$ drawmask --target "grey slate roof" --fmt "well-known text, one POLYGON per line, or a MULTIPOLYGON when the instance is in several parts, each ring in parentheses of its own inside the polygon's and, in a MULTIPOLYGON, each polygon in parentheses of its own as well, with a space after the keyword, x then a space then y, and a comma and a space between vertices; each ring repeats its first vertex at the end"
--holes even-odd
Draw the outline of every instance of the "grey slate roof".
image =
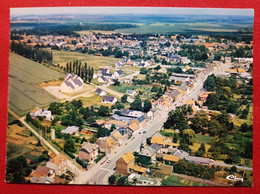
POLYGON ((140 122, 138 123, 141 123, 146 120, 146 117, 143 115, 138 118, 136 119, 140 122))
POLYGON ((102 101, 114 102, 112 101, 116 98, 112 96, 103 96, 102 99, 102 101))
POLYGON ((128 90, 127 89, 126 94, 133 94, 134 92, 134 90, 128 90))
POLYGON ((104 74, 108 73, 108 69, 102 68, 100 68, 99 71, 103 74, 104 74))
POLYGON ((78 131, 79 127, 75 126, 68 126, 66 129, 61 131, 61 133, 70 134, 76 133, 78 131))
POLYGON ((124 74, 122 70, 118 70, 117 72, 119 75, 123 75, 124 74))
POLYGON ((90 153, 93 151, 95 151, 99 146, 98 145, 86 142, 85 141, 79 151, 84 151, 90 153))
POLYGON ((182 150, 176 150, 173 155, 176 156, 177 156, 181 159, 187 158, 189 155, 188 153, 182 150))
POLYGON ((143 150, 140 152, 140 155, 145 156, 151 157, 156 153, 155 150, 151 149, 153 148, 148 147, 148 148, 141 149, 143 150))
POLYGON ((159 144, 155 143, 150 146, 154 151, 155 149, 155 152, 158 152, 161 148, 159 144))
POLYGON ((75 88, 68 80, 64 80, 64 82, 67 86, 73 88, 71 89, 75 89, 75 88))
POLYGON ((99 88, 97 88, 95 93, 98 94, 100 94, 103 90, 99 88))
POLYGON ((99 77, 104 81, 107 81, 107 79, 103 76, 99 77))
POLYGON ((70 73, 67 73, 65 78, 64 83, 69 87, 73 89, 75 89, 75 88, 72 83, 73 82, 80 87, 84 84, 80 77, 79 76, 75 74, 71 75, 70 73))
POLYGON ((124 121, 128 122, 134 119, 131 118, 129 117, 120 116, 116 114, 113 115, 109 118, 119 121, 124 121))
POLYGON ((101 74, 105 77, 112 77, 112 74, 108 73, 103 73, 101 74))

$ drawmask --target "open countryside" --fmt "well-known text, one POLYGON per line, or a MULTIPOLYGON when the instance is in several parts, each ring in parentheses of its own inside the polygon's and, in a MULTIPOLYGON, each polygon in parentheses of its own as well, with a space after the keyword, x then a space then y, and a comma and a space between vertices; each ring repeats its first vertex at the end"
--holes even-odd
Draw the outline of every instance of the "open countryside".
POLYGON ((9 79, 9 108, 13 110, 16 114, 22 115, 29 111, 37 106, 44 107, 42 106, 47 106, 50 102, 57 101, 57 99, 41 88, 37 84, 64 76, 64 75, 43 65, 13 53, 10 53, 9 79))
POLYGON ((107 57, 97 56, 86 54, 76 52, 66 51, 53 51, 53 64, 58 65, 65 67, 67 65, 65 64, 74 60, 78 60, 84 64, 85 62, 96 70, 99 68, 106 66, 114 66, 114 65, 118 60, 118 59, 111 57, 107 57))

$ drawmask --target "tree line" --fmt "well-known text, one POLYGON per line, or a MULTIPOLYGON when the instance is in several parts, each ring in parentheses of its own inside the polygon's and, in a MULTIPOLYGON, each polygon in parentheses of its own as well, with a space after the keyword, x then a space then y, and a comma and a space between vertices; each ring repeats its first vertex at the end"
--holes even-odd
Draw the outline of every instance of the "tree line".
POLYGON ((78 75, 80 77, 86 82, 90 82, 89 83, 92 81, 94 73, 94 71, 93 67, 89 67, 85 61, 84 65, 83 66, 81 62, 82 61, 76 60, 69 62, 66 64, 66 67, 65 71, 70 73, 74 73, 78 75))
POLYGON ((74 31, 89 30, 95 30, 110 31, 114 31, 115 29, 130 28, 137 28, 138 26, 139 25, 127 24, 103 24, 89 23, 85 23, 82 25, 77 24, 69 25, 47 25, 35 26, 34 28, 30 29, 25 29, 15 30, 11 31, 11 34, 22 34, 26 33, 28 35, 40 35, 38 36, 51 35, 49 34, 56 35, 75 36, 80 36, 74 31))
POLYGON ((11 51, 16 53, 27 58, 40 63, 43 62, 45 62, 52 63, 53 59, 53 55, 52 52, 51 52, 37 48, 29 46, 24 43, 22 44, 21 42, 17 43, 13 41, 12 40, 10 47, 10 49, 11 51))

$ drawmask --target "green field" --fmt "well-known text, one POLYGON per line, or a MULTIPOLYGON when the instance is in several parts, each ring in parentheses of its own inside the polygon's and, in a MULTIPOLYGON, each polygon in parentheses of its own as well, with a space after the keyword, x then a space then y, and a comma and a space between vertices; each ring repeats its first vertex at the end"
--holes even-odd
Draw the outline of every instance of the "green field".
POLYGON ((125 94, 127 90, 133 90, 140 89, 144 91, 145 92, 150 92, 151 86, 141 85, 133 85, 121 84, 118 86, 111 85, 110 88, 119 92, 125 94))
POLYGON ((60 64, 60 66, 66 66, 66 63, 69 62, 76 60, 78 60, 82 62, 83 65, 85 62, 89 65, 88 66, 92 67, 96 70, 101 67, 108 66, 114 66, 117 61, 118 63, 119 59, 111 57, 97 56, 86 54, 81 53, 77 52, 67 51, 52 51, 53 53, 53 64, 58 65, 56 64, 60 64))
POLYGON ((252 104, 249 108, 249 113, 248 111, 247 119, 241 119, 237 116, 234 120, 232 120, 235 126, 240 126, 244 123, 248 123, 246 124, 251 125, 253 124, 253 106, 252 104))
POLYGON ((189 32, 199 31, 206 32, 235 32, 240 28, 236 25, 218 24, 216 24, 208 22, 203 22, 183 23, 161 23, 157 22, 159 23, 147 23, 139 25, 139 28, 130 28, 120 29, 114 30, 121 33, 138 33, 142 34, 147 33, 161 33, 174 32, 178 33, 189 32))
POLYGON ((42 82, 58 78, 64 76, 64 75, 53 70, 41 64, 35 62, 13 53, 10 53, 9 79, 9 108, 19 115, 23 115, 25 114, 37 106, 41 107, 46 106, 51 102, 58 100, 46 91, 38 86, 36 85, 42 82))
POLYGON ((165 186, 205 186, 207 185, 199 182, 197 182, 193 181, 180 178, 176 176, 170 176, 162 180, 162 185, 165 186))
POLYGON ((195 138, 195 142, 207 144, 209 144, 213 138, 213 137, 208 136, 204 135, 196 134, 195 138))

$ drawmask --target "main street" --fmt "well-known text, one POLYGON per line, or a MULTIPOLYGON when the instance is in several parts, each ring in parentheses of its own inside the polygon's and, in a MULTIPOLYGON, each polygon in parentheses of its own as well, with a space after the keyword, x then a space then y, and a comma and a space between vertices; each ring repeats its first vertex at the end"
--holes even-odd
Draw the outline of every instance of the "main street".
MULTIPOLYGON (((75 180, 72 184, 84 184, 88 183, 103 184, 107 184, 109 176, 114 173, 114 170, 116 166, 116 160, 120 158, 122 155, 128 151, 138 151, 142 142, 146 141, 146 138, 150 137, 161 129, 168 116, 168 111, 159 111, 159 115, 157 116, 147 124, 147 126, 142 129, 125 142, 122 146, 118 147, 116 150, 109 154, 107 156, 110 161, 108 164, 105 157, 97 164, 87 171, 81 174, 75 180), (146 133, 144 134, 144 130, 146 133)), ((197 81, 188 93, 176 100, 172 108, 173 110, 177 106, 181 106, 186 99, 192 99, 197 97, 203 87, 203 84, 207 76, 202 78, 198 78, 197 81)), ((223 67, 223 65, 217 69, 214 73, 224 72, 228 67, 223 67)))

